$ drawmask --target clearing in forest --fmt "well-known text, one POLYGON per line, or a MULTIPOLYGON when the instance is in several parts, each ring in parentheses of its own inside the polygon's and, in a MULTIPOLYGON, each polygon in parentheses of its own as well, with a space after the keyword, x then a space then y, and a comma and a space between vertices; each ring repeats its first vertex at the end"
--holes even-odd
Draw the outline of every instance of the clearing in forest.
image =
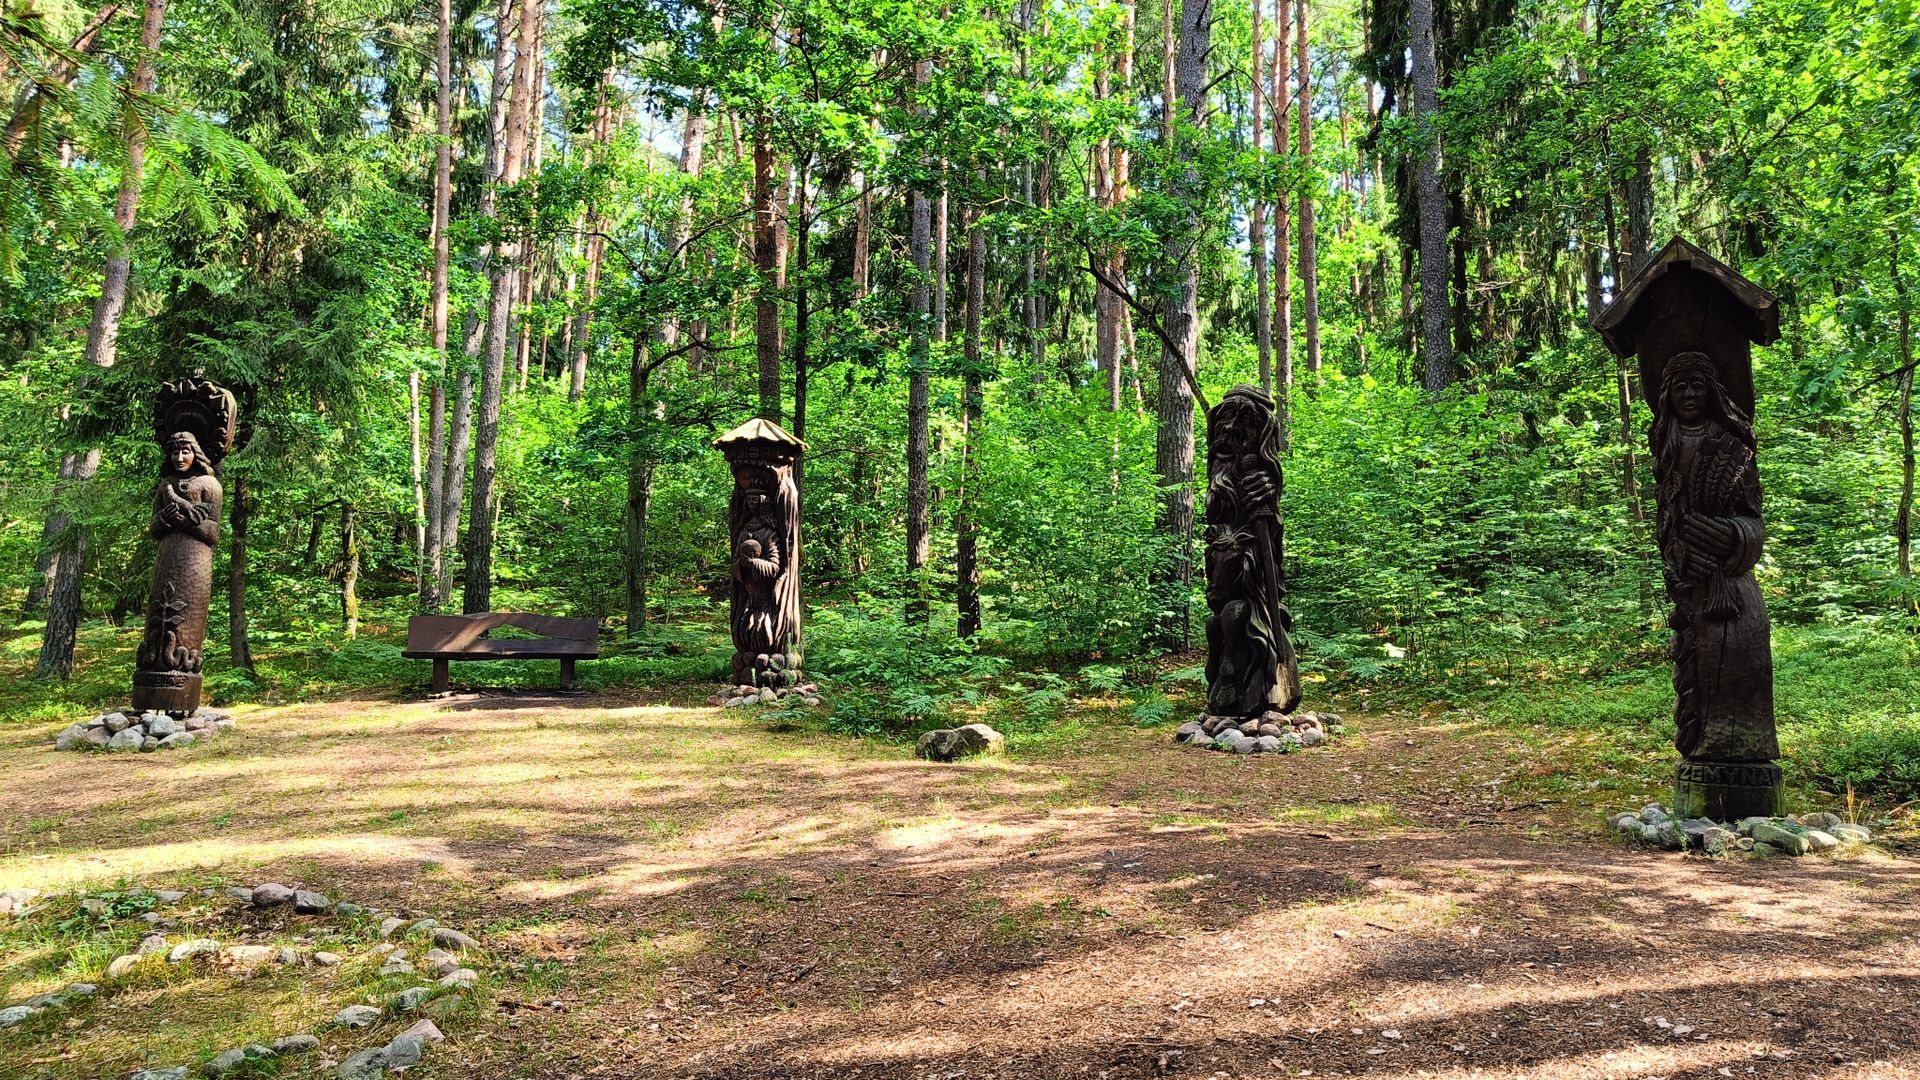
POLYGON ((7 1077, 123 1077, 141 1065, 199 1065, 221 1049, 301 1030, 321 1036, 318 1051, 257 1067, 256 1075, 327 1075, 354 1050, 392 1038, 411 1018, 348 1031, 325 1024, 344 1006, 380 997, 375 920, 249 922, 192 890, 275 881, 469 930, 481 940, 478 987, 436 1015, 447 1036, 409 1075, 424 1077, 896 1078, 1247 1077, 1920 1077, 1920 871, 1894 844, 1842 858, 1717 862, 1629 847, 1600 835, 1609 803, 1628 809, 1662 794, 1568 784, 1582 747, 1450 715, 1349 712, 1350 734, 1315 752, 1239 757, 1171 747, 1166 732, 1088 719, 1074 739, 1020 744, 1009 758, 944 766, 913 760, 905 746, 791 729, 754 710, 698 707, 686 696, 465 696, 430 702, 355 700, 241 711, 228 737, 165 755, 53 753, 48 730, 12 726, 0 740, 0 888, 85 889, 122 898, 90 913, 68 895, 0 930, 0 1005, 83 980, 101 992, 0 1033, 7 1077), (124 900, 133 885, 191 891, 162 927, 172 943, 205 933, 304 949, 335 942, 345 962, 234 969, 150 961, 119 980, 102 969, 150 929, 124 900))

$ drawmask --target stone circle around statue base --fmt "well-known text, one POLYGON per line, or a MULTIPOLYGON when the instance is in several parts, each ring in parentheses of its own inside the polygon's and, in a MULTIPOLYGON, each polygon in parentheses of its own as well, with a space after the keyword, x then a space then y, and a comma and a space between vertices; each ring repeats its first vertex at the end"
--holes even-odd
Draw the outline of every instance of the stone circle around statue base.
POLYGON ((745 684, 741 684, 708 698, 708 704, 730 708, 735 708, 753 704, 771 704, 790 697, 799 697, 804 705, 813 707, 821 704, 817 684, 805 683, 794 687, 763 686, 758 688, 745 684))
POLYGON ((54 742, 57 750, 151 751, 179 747, 229 731, 235 726, 235 719, 223 712, 204 706, 184 718, 157 711, 139 713, 132 710, 105 712, 84 723, 76 723, 61 731, 54 742))
POLYGON ((1671 851, 1688 851, 1710 857, 1728 857, 1745 854, 1757 858, 1825 853, 1860 847, 1874 839, 1868 827, 1849 822, 1831 813, 1746 818, 1734 823, 1718 823, 1706 818, 1678 819, 1657 803, 1638 811, 1617 813, 1610 818, 1611 829, 1629 840, 1671 851))
POLYGON ((1176 744, 1201 747, 1238 754, 1285 753, 1324 744, 1330 737, 1344 734, 1345 729, 1340 716, 1331 713, 1303 712, 1290 716, 1274 711, 1269 711, 1257 718, 1215 716, 1203 713, 1177 729, 1173 737, 1176 744))

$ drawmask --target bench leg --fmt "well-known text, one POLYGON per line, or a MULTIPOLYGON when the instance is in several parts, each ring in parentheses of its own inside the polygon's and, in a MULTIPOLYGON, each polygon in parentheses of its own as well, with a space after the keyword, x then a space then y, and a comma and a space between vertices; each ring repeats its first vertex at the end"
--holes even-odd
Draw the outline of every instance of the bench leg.
POLYGON ((570 691, 576 689, 575 658, 562 658, 560 662, 560 689, 570 691))
POLYGON ((449 688, 449 661, 445 659, 437 659, 433 661, 432 686, 432 693, 446 693, 449 688))

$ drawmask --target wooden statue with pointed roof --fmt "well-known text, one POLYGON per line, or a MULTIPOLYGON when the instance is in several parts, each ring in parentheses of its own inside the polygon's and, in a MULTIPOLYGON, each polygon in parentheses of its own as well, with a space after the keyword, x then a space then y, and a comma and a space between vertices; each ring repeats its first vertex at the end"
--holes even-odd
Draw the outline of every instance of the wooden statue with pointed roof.
POLYGON ((1646 265, 1594 325, 1616 355, 1637 357, 1643 396, 1655 414, 1648 436, 1656 482, 1657 536, 1669 600, 1677 749, 1683 757, 1676 772, 1675 815, 1727 821, 1781 813, 1782 785, 1774 711, 1769 619, 1753 570, 1761 557, 1764 532, 1752 415, 1755 407, 1750 346, 1770 343, 1779 337, 1776 299, 1686 240, 1675 238, 1646 265))
POLYGON ((214 546, 218 540, 223 494, 216 470, 233 443, 236 407, 231 392, 197 377, 164 384, 155 405, 154 432, 164 451, 160 480, 155 486, 149 532, 157 542, 156 559, 133 685, 133 708, 182 716, 196 712, 201 698, 203 654, 211 592, 214 546))
POLYGON ((805 445, 773 422, 757 417, 716 440, 715 446, 725 454, 736 482, 727 515, 731 550, 731 627, 735 653, 732 664, 734 683, 782 696, 800 684, 800 500, 793 469, 805 445))

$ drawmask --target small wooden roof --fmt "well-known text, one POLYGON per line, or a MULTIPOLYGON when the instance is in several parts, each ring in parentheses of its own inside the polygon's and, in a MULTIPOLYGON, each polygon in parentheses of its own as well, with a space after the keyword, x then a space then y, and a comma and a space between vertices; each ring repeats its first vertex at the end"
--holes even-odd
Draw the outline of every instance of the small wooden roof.
POLYGON ((797 452, 805 449, 805 444, 778 425, 764 418, 755 417, 716 439, 713 446, 724 451, 730 446, 743 443, 760 442, 780 446, 790 447, 797 452))
POLYGON ((1689 272, 1704 275, 1723 288, 1747 315, 1742 328, 1753 344, 1766 345, 1779 339, 1779 307, 1776 298, 1697 246, 1677 236, 1639 270, 1635 277, 1593 324, 1615 355, 1634 356, 1640 326, 1630 317, 1648 291, 1671 274, 1689 272))

